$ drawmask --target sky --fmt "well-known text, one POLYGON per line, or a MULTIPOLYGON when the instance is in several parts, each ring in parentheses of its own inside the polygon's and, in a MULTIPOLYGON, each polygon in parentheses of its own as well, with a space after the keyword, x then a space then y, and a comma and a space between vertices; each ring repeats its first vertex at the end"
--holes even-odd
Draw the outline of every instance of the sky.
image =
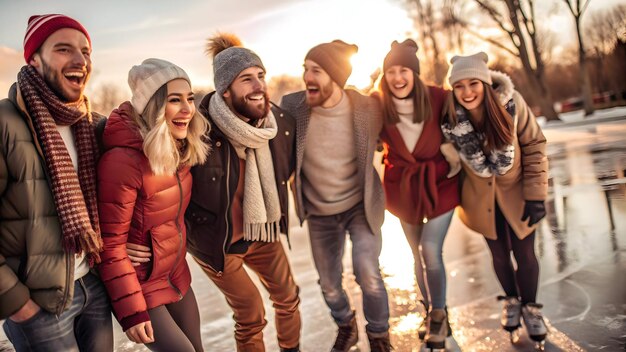
POLYGON ((371 0, 290 0, 171 1, 74 1, 26 1, 0 0, 0 96, 4 98, 20 67, 24 64, 22 43, 29 15, 46 13, 63 13, 80 21, 87 29, 92 40, 93 73, 89 87, 95 90, 99 84, 121 84, 127 90, 127 75, 130 68, 147 58, 156 57, 173 62, 187 71, 195 87, 212 87, 212 62, 204 53, 206 39, 218 31, 236 33, 246 46, 256 52, 264 63, 269 77, 285 74, 300 77, 304 57, 310 48, 320 43, 339 39, 359 45, 359 54, 352 58, 355 65, 352 84, 361 85, 358 80, 368 82, 370 73, 379 66, 393 40, 406 38, 414 28, 399 1, 371 0), (366 72, 358 72, 362 67, 366 72))
MULTIPOLYGON (((263 61, 269 77, 285 74, 295 76, 301 76, 304 56, 315 45, 337 39, 359 45, 359 53, 352 58, 354 69, 348 83, 362 88, 369 83, 369 76, 381 63, 392 41, 415 36, 412 20, 408 17, 402 0, 215 0, 173 1, 153 0, 125 1, 66 0, 62 1, 0 0, 0 98, 6 96, 9 87, 15 80, 16 74, 24 63, 22 43, 28 19, 32 14, 63 13, 80 21, 87 29, 92 40, 93 74, 86 93, 104 84, 114 84, 128 91, 126 82, 129 69, 147 58, 155 57, 171 61, 187 71, 195 88, 212 88, 212 68, 210 59, 204 53, 206 39, 218 31, 235 33, 241 38, 245 46, 255 51, 263 61)), ((565 16, 553 16, 549 23, 565 37, 572 37, 572 30, 561 30, 569 24, 565 16)), ((626 0, 592 0, 591 6, 606 6, 617 3, 626 3, 626 0)))

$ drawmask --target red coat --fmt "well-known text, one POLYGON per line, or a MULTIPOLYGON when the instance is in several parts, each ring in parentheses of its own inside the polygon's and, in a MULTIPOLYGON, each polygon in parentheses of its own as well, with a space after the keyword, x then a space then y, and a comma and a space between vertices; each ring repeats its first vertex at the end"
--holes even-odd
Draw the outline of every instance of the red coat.
POLYGON ((408 150, 396 125, 386 123, 381 134, 381 138, 385 144, 385 172, 383 182, 386 199, 386 208, 393 214, 403 221, 413 224, 421 224, 424 218, 434 218, 451 210, 459 204, 459 189, 458 176, 447 178, 450 167, 439 149, 443 140, 439 121, 447 92, 441 88, 429 87, 430 98, 432 109, 432 117, 424 124, 422 132, 412 152, 408 150))
POLYGON ((142 138, 130 115, 130 103, 124 103, 112 112, 106 124, 103 137, 105 151, 98 164, 98 201, 102 234, 104 245, 99 272, 111 299, 114 313, 124 330, 149 319, 148 309, 178 301, 184 296, 190 286, 191 276, 185 257, 186 249, 186 231, 184 223, 184 214, 191 197, 192 178, 189 167, 181 168, 174 176, 155 176, 152 172, 147 158, 142 150, 142 138), (127 255, 126 242, 152 247, 151 261, 134 268, 127 255))

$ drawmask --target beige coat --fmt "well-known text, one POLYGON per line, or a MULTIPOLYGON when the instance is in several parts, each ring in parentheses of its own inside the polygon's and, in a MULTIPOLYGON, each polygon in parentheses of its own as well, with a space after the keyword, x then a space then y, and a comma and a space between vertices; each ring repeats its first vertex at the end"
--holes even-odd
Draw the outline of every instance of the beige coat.
POLYGON ((547 196, 548 180, 548 162, 546 154, 546 140, 538 124, 534 115, 520 94, 514 90, 513 85, 509 77, 501 73, 492 71, 492 79, 497 92, 503 105, 512 98, 515 104, 515 110, 514 123, 515 129, 513 145, 515 149, 513 164, 512 168, 505 174, 501 176, 480 177, 463 161, 465 176, 462 186, 461 206, 459 213, 461 220, 471 229, 482 234, 487 238, 493 240, 497 239, 495 216, 495 203, 497 202, 503 214, 519 239, 523 239, 533 231, 537 225, 529 227, 526 222, 521 221, 524 209, 525 200, 545 200, 547 196))

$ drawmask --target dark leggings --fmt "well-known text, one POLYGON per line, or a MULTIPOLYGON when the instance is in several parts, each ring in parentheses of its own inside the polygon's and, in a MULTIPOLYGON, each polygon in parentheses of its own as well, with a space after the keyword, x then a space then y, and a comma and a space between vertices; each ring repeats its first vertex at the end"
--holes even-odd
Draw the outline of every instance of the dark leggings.
POLYGON ((198 308, 194 293, 191 286, 181 301, 170 304, 159 306, 148 311, 151 320, 155 342, 145 345, 152 351, 187 351, 194 352, 203 351, 200 330, 200 320, 198 308))
POLYGON ((496 205, 496 222, 497 240, 491 240, 487 239, 487 243, 490 249, 492 256, 494 269, 499 281, 507 296, 521 297, 522 304, 535 303, 537 291, 539 274, 539 266, 534 250, 535 231, 522 240, 518 238, 511 227, 506 220, 497 204, 496 205), (514 269, 513 263, 511 257, 512 250, 517 266, 517 270, 514 269))

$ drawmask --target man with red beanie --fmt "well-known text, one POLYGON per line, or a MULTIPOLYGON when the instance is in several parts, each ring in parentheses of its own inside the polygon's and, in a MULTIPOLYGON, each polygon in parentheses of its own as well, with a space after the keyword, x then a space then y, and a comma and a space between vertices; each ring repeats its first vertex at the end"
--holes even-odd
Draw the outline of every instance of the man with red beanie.
POLYGON ((384 214, 384 196, 381 182, 373 166, 373 159, 378 136, 382 128, 382 112, 377 100, 344 87, 351 72, 350 56, 358 50, 357 46, 338 40, 313 47, 305 57, 303 78, 307 90, 283 96, 281 107, 296 118, 296 148, 295 195, 297 212, 301 222, 307 219, 313 256, 324 298, 339 329, 332 351, 347 351, 358 342, 358 331, 355 315, 342 284, 342 260, 347 232, 352 242, 352 256, 354 273, 363 293, 363 308, 367 324, 366 329, 371 351, 387 351, 391 349, 388 330, 389 309, 387 293, 380 272, 378 259, 382 245, 381 230, 384 214))
POLYGON ((99 252, 102 248, 97 210, 95 168, 99 153, 93 128, 101 116, 91 112, 88 101, 83 92, 91 71, 91 41, 86 29, 76 20, 60 14, 31 16, 24 40, 24 56, 26 64, 17 75, 17 82, 11 86, 7 99, 0 101, 0 274, 0 319, 6 319, 2 328, 17 351, 113 351, 113 339, 110 308, 104 287, 101 282, 89 269, 100 260, 99 252))

